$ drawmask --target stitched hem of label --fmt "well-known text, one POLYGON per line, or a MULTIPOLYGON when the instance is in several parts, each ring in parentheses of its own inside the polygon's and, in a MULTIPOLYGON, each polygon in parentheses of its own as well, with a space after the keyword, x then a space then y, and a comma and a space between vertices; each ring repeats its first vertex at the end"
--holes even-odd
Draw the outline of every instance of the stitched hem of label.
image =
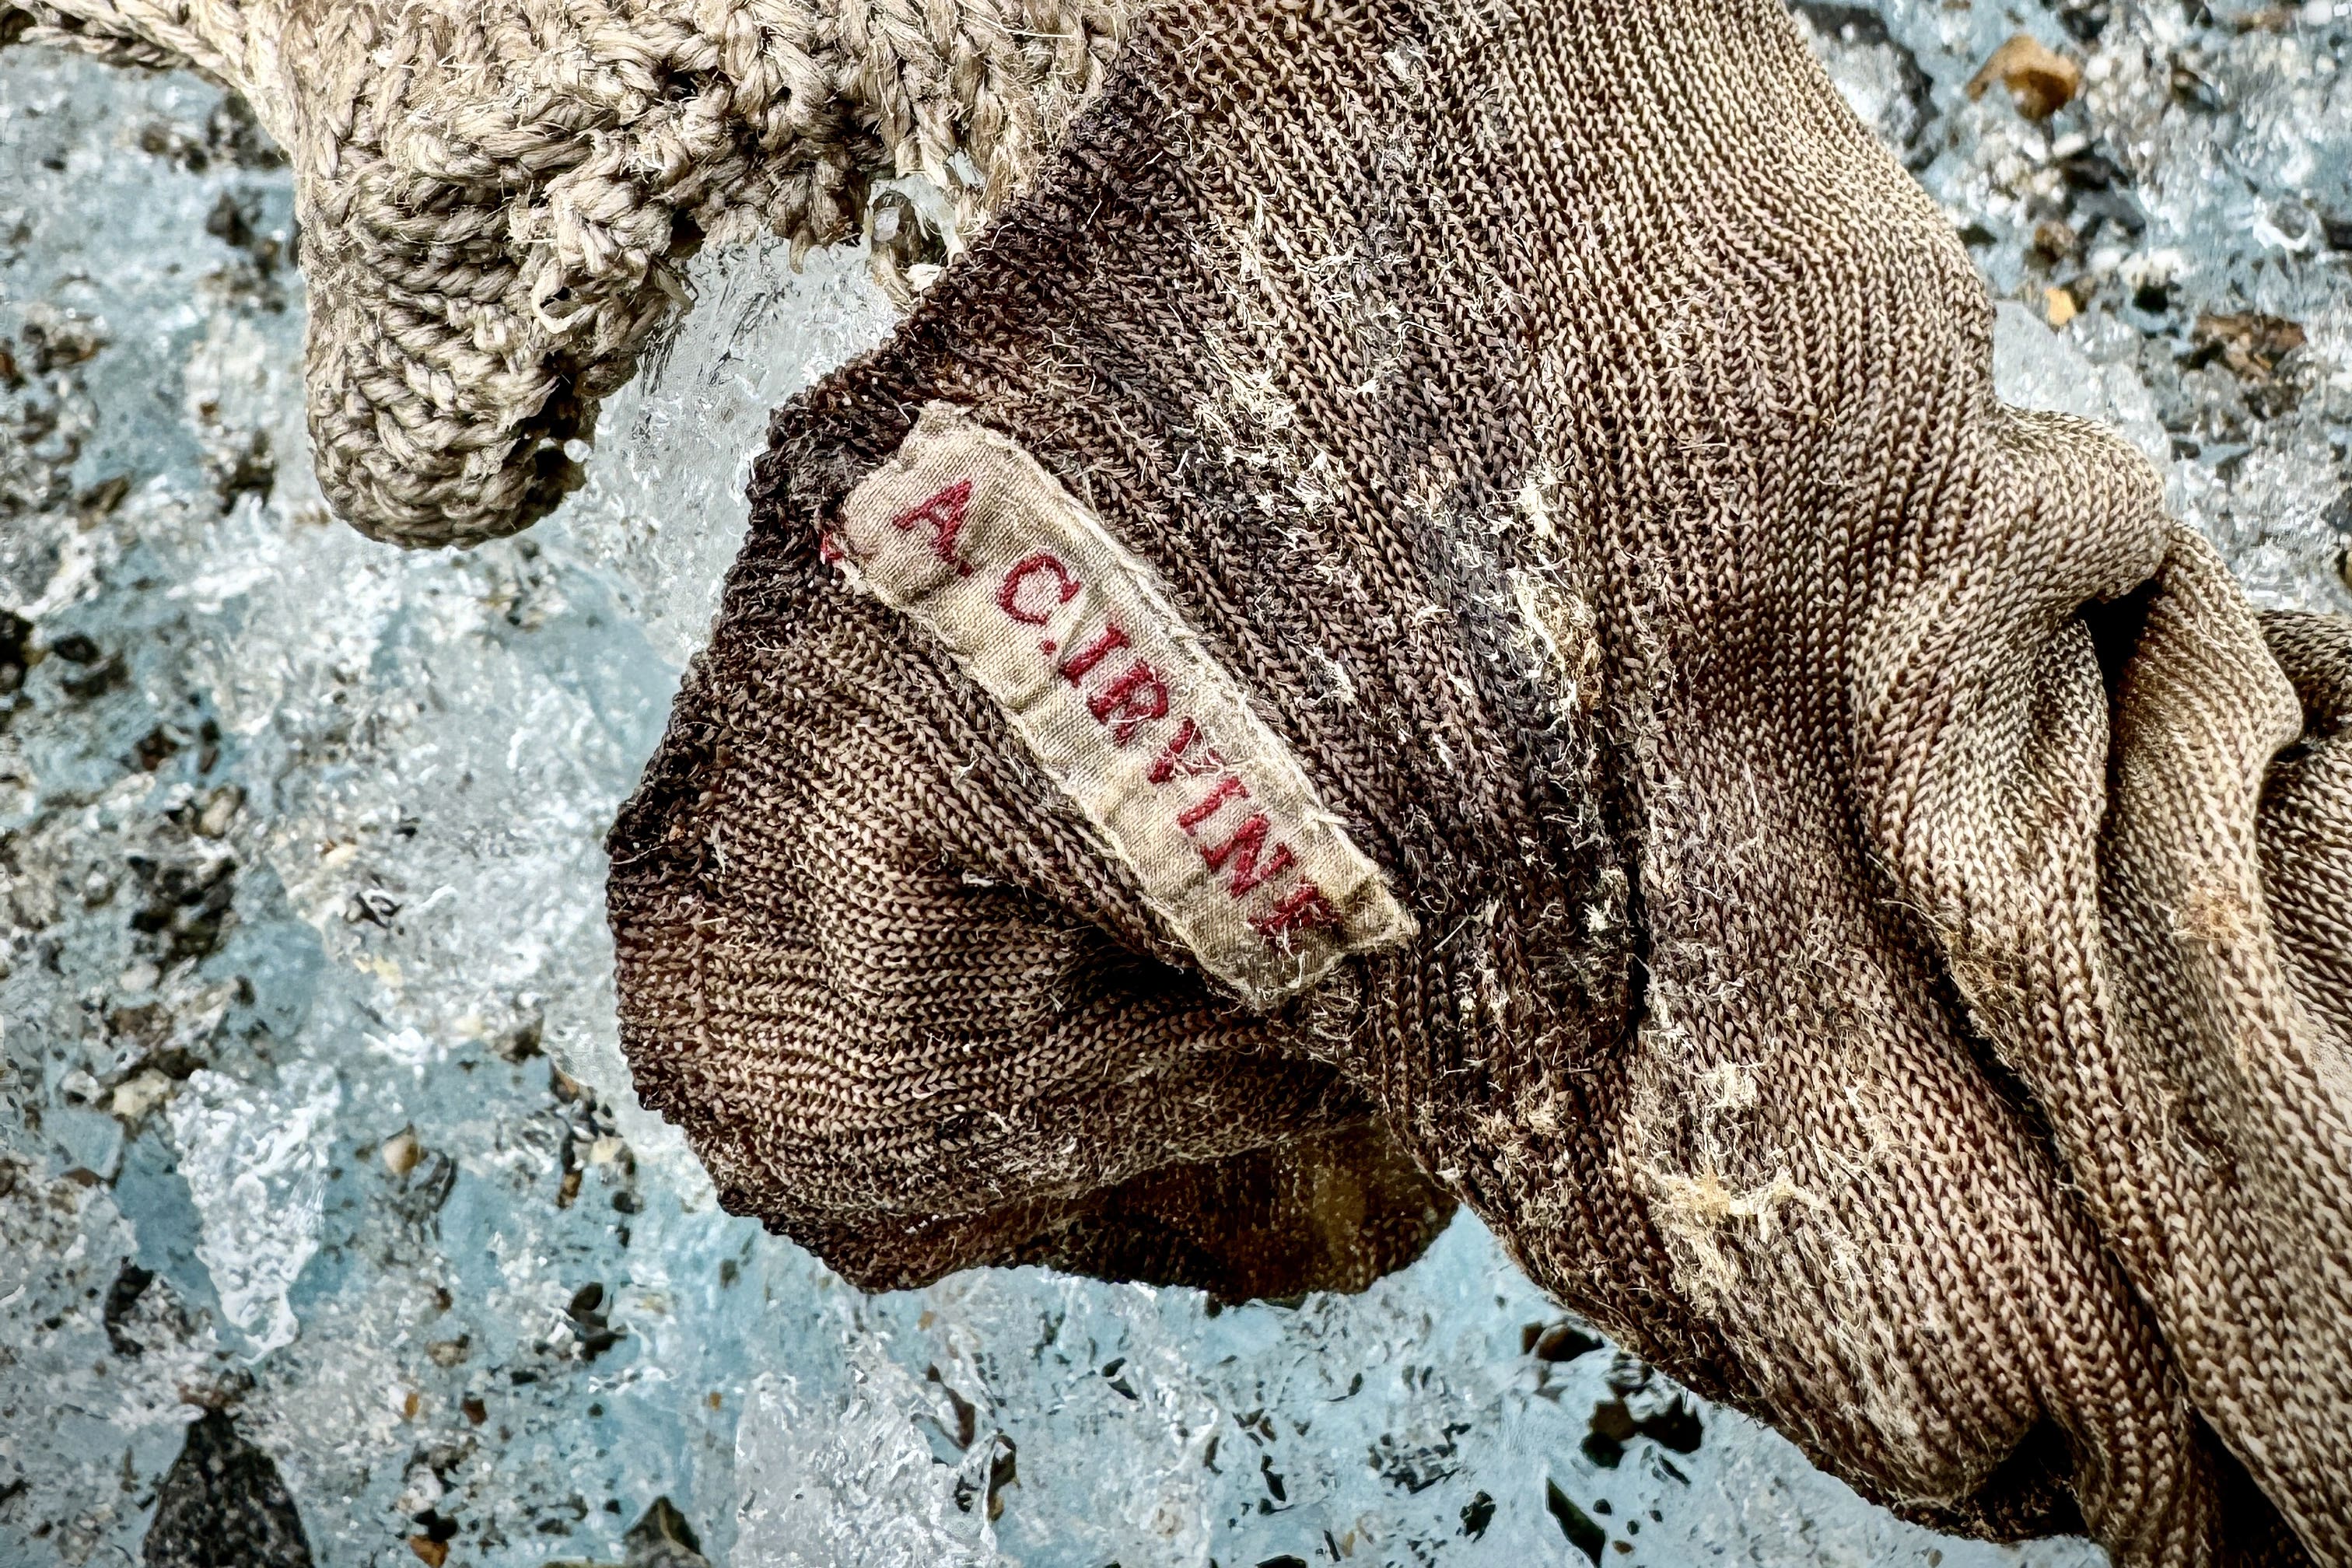
POLYGON ((928 404, 898 453, 846 497, 824 552, 856 584, 925 626, 1001 707, 1045 768, 1139 879, 1145 895, 1207 972, 1263 1009, 1312 984, 1345 955, 1408 941, 1417 929, 1373 865, 1319 800, 1289 748, 1255 714, 1235 679, 1203 647, 1151 573, 1021 446, 950 404, 928 404))

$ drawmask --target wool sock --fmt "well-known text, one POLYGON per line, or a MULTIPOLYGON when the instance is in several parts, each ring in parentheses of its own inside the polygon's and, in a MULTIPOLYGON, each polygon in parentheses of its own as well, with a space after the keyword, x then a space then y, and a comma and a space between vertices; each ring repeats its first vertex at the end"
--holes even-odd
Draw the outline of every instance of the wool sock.
POLYGON ((753 530, 658 754, 611 839, 624 1038, 646 1102, 686 1126, 730 1205, 894 1283, 1030 1248, 1044 1213, 1070 1257, 1105 1191, 1365 1126, 1403 1145, 1559 1301, 1699 1391, 1761 1416, 1857 1489, 1917 1521, 1998 1538, 2087 1530, 2122 1563, 2352 1560, 2352 1091, 2344 986, 2352 876, 2346 628, 2305 617, 2259 622, 2208 545, 2167 517, 2147 463, 2097 427, 1994 401, 1987 297, 1944 216, 1843 107, 1775 0, 1564 0, 1538 6, 1433 0, 1244 2, 1154 13, 1029 194, 986 231, 887 345, 782 410, 755 477, 753 530))
MULTIPOLYGON (((415 547, 475 542, 528 527, 580 481, 565 444, 592 435, 598 404, 631 378, 645 342, 688 297, 679 264, 698 247, 775 232, 801 247, 855 237, 866 222, 872 181, 920 172, 953 194, 967 223, 1010 198, 1086 95, 1139 7, 1137 0, 820 0, 782 6, 743 0, 0 0, 0 41, 24 35, 146 67, 191 66, 241 93, 292 164, 309 310, 306 379, 313 461, 324 496, 338 513, 370 536, 415 547)), ((891 284, 891 246, 877 244, 877 271, 891 284)))

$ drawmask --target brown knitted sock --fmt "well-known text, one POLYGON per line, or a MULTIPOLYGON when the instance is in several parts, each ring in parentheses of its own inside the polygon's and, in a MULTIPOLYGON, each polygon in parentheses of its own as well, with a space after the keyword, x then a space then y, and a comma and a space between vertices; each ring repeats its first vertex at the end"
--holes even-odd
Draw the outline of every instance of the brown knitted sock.
POLYGON ((721 617, 612 847, 625 1039, 647 1101, 688 1126, 729 1201, 882 1279, 1025 1252, 1042 1208, 1071 1257, 1105 1190, 1380 1119, 1565 1303, 1700 1390, 1759 1414, 1863 1490, 1928 1522, 2000 1537, 2087 1527, 2124 1563, 2352 1558, 2352 1137, 2342 996, 2351 806, 2333 734, 2351 690, 2340 627, 2258 623, 2207 546, 2166 519, 2147 465, 2093 426, 1993 402, 1986 298, 1944 218, 1846 111, 1771 0, 1577 0, 1537 9, 1331 0, 1166 15, 1144 28, 1049 169, 888 345, 780 414, 721 617))
POLYGON ((1087 1262, 1126 1250, 1092 1235, 1106 1215, 1147 1212, 1133 1197, 1191 1181, 1236 1205, 1205 1271, 1142 1269, 1235 1296, 1362 1283, 1418 1254, 1454 1205, 1368 1124, 1374 1109, 1333 1067, 1303 1060, 1295 1026, 1236 1010, 1173 964, 1182 950, 1160 938, 1139 957, 1111 934, 1148 930, 1147 907, 1099 858, 1087 829, 961 679, 810 557, 794 574, 778 625, 793 628, 759 668, 752 730, 684 713, 614 835, 614 910, 634 1042, 646 1032, 665 1045, 634 1054, 640 1096, 688 1121, 725 1201, 812 1245, 860 1283, 906 1285, 980 1261, 1087 1262), (1268 1159, 1364 1192, 1370 1232, 1359 1259, 1339 1238, 1312 1258, 1294 1232, 1301 1202, 1273 1192, 1268 1159))
POLYGON ((2352 1038, 2352 910, 2342 894, 2352 884, 2352 627, 2337 617, 2273 613, 2262 618, 2268 647, 2294 687, 2303 710, 2303 739, 2278 756, 2268 772, 2258 826, 2263 889, 2286 977, 2302 1005, 2327 1024, 2338 1039, 2352 1038))

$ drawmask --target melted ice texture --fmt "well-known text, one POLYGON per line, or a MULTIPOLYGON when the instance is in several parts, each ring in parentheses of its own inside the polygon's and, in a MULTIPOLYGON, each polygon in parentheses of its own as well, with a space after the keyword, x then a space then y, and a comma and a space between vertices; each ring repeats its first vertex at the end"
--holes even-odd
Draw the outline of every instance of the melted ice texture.
MULTIPOLYGON (((690 268, 698 303, 603 416, 582 491, 530 534, 468 552, 399 553, 327 521, 303 454, 300 294, 285 173, 208 85, 16 47, 0 53, 0 604, 30 625, 34 659, 0 745, 0 1562, 132 1562, 195 1394, 231 1396, 242 1434, 276 1459, 321 1564, 415 1562, 403 1539, 446 1523, 452 1563, 623 1561, 622 1531, 659 1494, 684 1511, 709 1560, 738 1566, 1573 1562, 1597 1531, 1611 1563, 2092 1563, 2080 1542, 2008 1549, 1939 1540, 1863 1502, 1764 1428, 1696 1402, 1606 1348, 1557 1362, 1526 1352, 1527 1330, 1559 1319, 1465 1215, 1419 1264, 1360 1296, 1212 1311, 1195 1293, 983 1269, 906 1295, 863 1298, 795 1247, 722 1214, 677 1138, 635 1108, 614 1040, 599 837, 651 749, 745 523, 741 485, 770 407, 886 333, 892 317, 854 253, 707 250, 690 268)), ((2189 23, 2177 5, 2124 10, 2087 50, 2040 8, 1888 2, 1801 12, 1844 91, 1963 226, 2001 304, 1997 368, 2009 398, 2112 420, 2165 468, 2177 507, 2220 543, 2263 602, 2343 610, 2352 339, 2351 93, 2336 66, 2352 29, 2320 4, 2189 23), (2086 99, 2044 127, 1961 89, 1978 60, 2021 27, 2089 58, 2086 99), (2056 270, 2028 254, 2037 213, 2065 200, 2075 136, 2106 153, 2142 205, 2142 231, 2112 221, 2056 270), (2306 341, 2267 378, 2188 362, 2190 321, 2234 310, 2295 321, 2306 341), (2089 308, 2053 332, 2045 288, 2079 277, 2089 308)))

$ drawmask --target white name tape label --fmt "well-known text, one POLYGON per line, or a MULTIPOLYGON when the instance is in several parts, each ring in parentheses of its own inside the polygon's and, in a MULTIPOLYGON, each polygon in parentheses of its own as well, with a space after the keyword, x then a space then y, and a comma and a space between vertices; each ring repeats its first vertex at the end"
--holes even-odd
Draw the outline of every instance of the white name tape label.
POLYGON ((825 552, 856 584, 926 626, 999 704, 1047 772, 1137 875, 1145 893, 1204 968, 1259 1008, 1308 987, 1345 955, 1407 941, 1416 930, 1379 872, 1320 802, 1291 752, 1250 708, 1237 682, 1202 646, 1149 570, 1021 447, 950 404, 931 403, 897 455, 846 497, 825 552))

